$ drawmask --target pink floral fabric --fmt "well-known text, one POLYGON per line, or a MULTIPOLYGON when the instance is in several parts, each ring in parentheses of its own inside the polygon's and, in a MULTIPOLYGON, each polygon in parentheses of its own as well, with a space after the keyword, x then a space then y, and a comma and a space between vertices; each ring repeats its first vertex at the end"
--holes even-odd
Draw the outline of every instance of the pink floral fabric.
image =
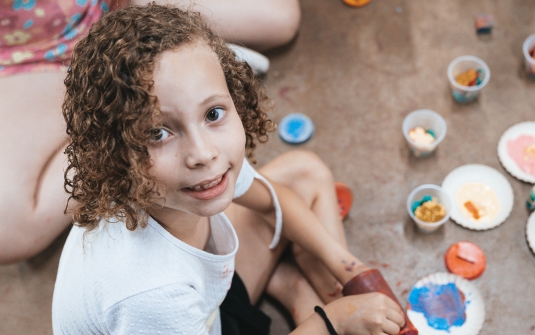
POLYGON ((101 0, 0 0, 0 77, 25 72, 36 72, 55 71, 66 68, 69 64, 72 51, 76 43, 87 34, 91 25, 99 19, 101 15, 109 9, 109 2, 101 0))

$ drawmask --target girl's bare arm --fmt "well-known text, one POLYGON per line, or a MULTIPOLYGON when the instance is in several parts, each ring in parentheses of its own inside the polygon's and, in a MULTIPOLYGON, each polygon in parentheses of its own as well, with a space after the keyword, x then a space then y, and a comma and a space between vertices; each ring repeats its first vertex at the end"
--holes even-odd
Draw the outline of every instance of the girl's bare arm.
MULTIPOLYGON (((367 269, 365 265, 342 246, 326 229, 319 221, 316 216, 297 195, 285 186, 270 181, 277 195, 282 210, 283 222, 282 234, 291 241, 299 245, 323 262, 337 280, 344 284, 361 272, 367 269)), ((275 223, 275 210, 270 192, 261 181, 255 179, 252 185, 244 195, 234 200, 236 203, 262 214, 274 227, 275 223)))

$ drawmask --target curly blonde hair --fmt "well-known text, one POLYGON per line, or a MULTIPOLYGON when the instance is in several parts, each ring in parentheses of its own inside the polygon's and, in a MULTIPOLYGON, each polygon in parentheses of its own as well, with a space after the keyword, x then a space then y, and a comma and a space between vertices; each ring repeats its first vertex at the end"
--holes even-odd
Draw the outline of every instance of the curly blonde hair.
POLYGON ((115 218, 126 223, 126 227, 130 230, 147 225, 147 209, 162 197, 158 189, 158 182, 148 172, 151 162, 147 147, 152 131, 158 124, 158 106, 157 97, 150 93, 154 83, 152 77, 156 57, 164 51, 201 40, 207 43, 219 58, 229 91, 245 129, 247 154, 250 159, 257 142, 267 142, 267 133, 276 127, 266 114, 267 98, 254 77, 251 69, 246 63, 237 61, 235 55, 218 36, 211 31, 199 13, 181 10, 177 8, 152 4, 145 7, 133 6, 113 11, 104 16, 92 26, 87 37, 79 42, 73 52, 72 61, 65 80, 66 94, 62 108, 70 141, 65 151, 69 164, 65 174, 64 188, 76 202, 72 211, 74 224, 90 230, 96 228, 101 220, 115 218))

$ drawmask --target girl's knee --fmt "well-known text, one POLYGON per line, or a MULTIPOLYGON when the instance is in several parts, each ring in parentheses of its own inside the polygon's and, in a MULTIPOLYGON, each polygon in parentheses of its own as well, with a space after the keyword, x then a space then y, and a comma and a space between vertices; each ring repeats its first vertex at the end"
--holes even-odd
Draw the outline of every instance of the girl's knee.
POLYGON ((299 29, 301 17, 301 12, 299 2, 300 1, 294 0, 290 1, 285 1, 285 9, 274 14, 278 17, 278 22, 280 34, 280 46, 289 43, 296 35, 299 29))
POLYGON ((334 182, 334 178, 330 169, 320 157, 316 154, 310 151, 298 150, 287 153, 295 163, 298 167, 299 171, 299 175, 304 178, 311 179, 324 182, 334 182))
POLYGON ((263 11, 263 19, 266 24, 266 31, 272 31, 277 33, 270 34, 269 38, 270 40, 266 48, 267 49, 284 45, 293 40, 297 33, 300 25, 301 15, 300 5, 298 0, 284 0, 282 1, 270 1, 269 10, 263 11))

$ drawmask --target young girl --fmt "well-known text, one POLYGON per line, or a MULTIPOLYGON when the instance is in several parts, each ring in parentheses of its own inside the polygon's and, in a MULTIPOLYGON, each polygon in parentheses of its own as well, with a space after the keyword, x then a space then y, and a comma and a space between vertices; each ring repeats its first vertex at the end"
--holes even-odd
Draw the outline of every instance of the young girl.
MULTIPOLYGON (((296 334, 397 334, 405 320, 397 303, 379 293, 339 298, 312 315, 313 305, 324 306, 320 299, 294 268, 284 265, 273 272, 288 239, 318 259, 339 282, 346 283, 366 268, 326 231, 304 202, 292 191, 258 174, 244 159, 273 127, 263 108, 264 95, 257 87, 251 70, 246 64, 238 62, 223 41, 209 30, 199 15, 174 8, 151 5, 147 7, 130 7, 112 12, 93 25, 88 36, 76 46, 66 80, 67 92, 63 108, 70 142, 67 148, 69 167, 65 175, 67 191, 76 204, 71 204, 75 224, 63 249, 53 300, 53 327, 56 334, 159 334, 268 334, 269 319, 252 305, 266 288, 286 306, 296 308, 296 334), (295 290, 287 290, 286 283, 296 283, 295 290)), ((266 167, 266 172, 278 179, 289 178, 288 174, 273 172, 277 162, 266 167)))
MULTIPOLYGON (((50 245, 71 223, 72 217, 63 213, 67 196, 63 189, 63 177, 65 158, 64 149, 68 139, 64 131, 65 125, 60 111, 64 95, 64 80, 73 48, 88 32, 91 26, 108 9, 118 8, 131 3, 141 5, 154 0, 9 0, 0 2, 0 103, 0 154, 2 161, 0 168, 0 217, 0 265, 22 261, 38 254, 50 245), (33 136, 18 137, 16 146, 12 140, 17 136, 21 119, 25 119, 23 128, 33 136)), ((232 42, 262 51, 286 44, 294 37, 299 26, 300 12, 298 0, 184 0, 160 0, 161 2, 181 8, 191 7, 205 15, 212 28, 228 42, 232 42)))

